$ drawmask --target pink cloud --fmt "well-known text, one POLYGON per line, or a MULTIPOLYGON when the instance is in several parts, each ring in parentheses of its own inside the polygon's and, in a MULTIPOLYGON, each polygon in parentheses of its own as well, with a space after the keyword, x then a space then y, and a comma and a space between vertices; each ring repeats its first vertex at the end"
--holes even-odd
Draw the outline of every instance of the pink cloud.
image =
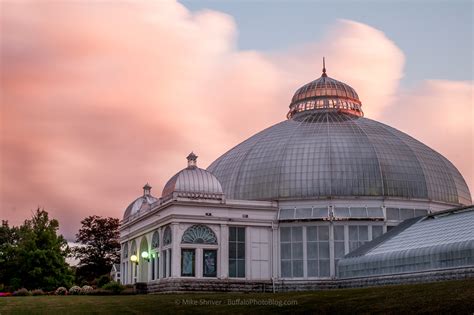
MULTIPOLYGON (((237 29, 232 17, 215 11, 204 11, 193 13, 174 1, 139 1, 132 3, 81 2, 63 3, 2 3, 1 73, 1 125, 0 134, 1 158, 0 205, 3 217, 16 224, 24 220, 37 205, 43 206, 60 220, 62 232, 70 239, 76 232, 81 218, 93 214, 121 217, 126 206, 141 193, 141 186, 148 181, 154 186, 153 193, 158 196, 167 179, 185 166, 185 157, 192 149, 199 154, 199 166, 205 167, 225 151, 254 133, 284 119, 293 92, 300 86, 320 76, 321 56, 326 55, 329 75, 352 85, 362 98, 364 112, 371 118, 386 117, 385 111, 399 102, 396 95, 403 68, 404 56, 398 47, 380 31, 358 22, 340 20, 332 26, 323 40, 287 50, 270 53, 236 50, 237 29)), ((451 150, 459 150, 448 142, 432 143, 450 159, 451 150)), ((403 126, 403 116, 393 116, 392 126, 403 126)), ((417 103, 415 95, 408 93, 405 103, 417 103)), ((424 137, 419 124, 409 132, 424 137)), ((438 136, 426 134, 427 142, 438 136)), ((459 165, 468 165, 461 157, 459 165)))
POLYGON ((382 115, 383 121, 394 126, 421 141, 442 154, 452 162, 463 175, 472 192, 474 185, 474 128, 472 122, 474 115, 474 84, 470 82, 437 80, 427 80, 408 90, 400 91, 399 95, 393 103, 382 115))

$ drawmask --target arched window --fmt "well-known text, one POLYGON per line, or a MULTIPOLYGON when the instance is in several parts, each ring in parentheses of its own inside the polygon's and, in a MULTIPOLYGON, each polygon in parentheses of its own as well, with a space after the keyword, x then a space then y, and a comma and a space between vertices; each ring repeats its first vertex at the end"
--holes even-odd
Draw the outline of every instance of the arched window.
POLYGON ((136 255, 136 250, 137 252, 136 247, 136 242, 134 241, 132 241, 131 250, 131 255, 136 255))
POLYGON ((122 258, 124 259, 128 258, 128 244, 126 243, 124 243, 123 246, 122 258))
POLYGON ((153 233, 152 240, 152 248, 158 248, 160 244, 160 240, 158 231, 156 231, 153 233))
POLYGON ((183 235, 182 239, 182 243, 187 244, 217 244, 217 238, 214 232, 208 227, 204 225, 193 225, 187 229, 183 235))
POLYGON ((164 246, 171 244, 172 241, 171 230, 169 226, 167 226, 164 231, 163 236, 163 240, 164 246))

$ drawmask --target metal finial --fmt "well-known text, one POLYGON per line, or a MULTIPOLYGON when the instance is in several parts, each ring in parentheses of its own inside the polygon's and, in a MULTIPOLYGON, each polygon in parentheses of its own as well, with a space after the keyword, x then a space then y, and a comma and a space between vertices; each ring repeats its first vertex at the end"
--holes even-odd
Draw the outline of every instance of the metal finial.
POLYGON ((323 57, 323 67, 322 71, 323 71, 322 75, 323 77, 327 77, 325 65, 325 57, 323 57))

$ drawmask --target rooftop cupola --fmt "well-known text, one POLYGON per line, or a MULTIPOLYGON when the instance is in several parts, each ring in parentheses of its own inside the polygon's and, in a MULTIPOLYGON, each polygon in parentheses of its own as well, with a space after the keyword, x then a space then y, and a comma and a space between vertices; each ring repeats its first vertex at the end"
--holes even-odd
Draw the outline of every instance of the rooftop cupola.
POLYGON ((199 157, 192 152, 187 156, 188 166, 188 168, 193 168, 197 167, 197 158, 199 157))
POLYGON ((144 196, 150 196, 151 194, 151 190, 152 186, 150 186, 147 182, 143 188, 144 196))
POLYGON ((363 117, 362 105, 356 92, 353 88, 346 84, 329 77, 326 72, 325 59, 323 57, 323 67, 321 77, 303 86, 296 91, 292 99, 287 117, 289 119, 295 118, 309 114, 314 114, 330 112, 341 112, 359 117, 363 117))

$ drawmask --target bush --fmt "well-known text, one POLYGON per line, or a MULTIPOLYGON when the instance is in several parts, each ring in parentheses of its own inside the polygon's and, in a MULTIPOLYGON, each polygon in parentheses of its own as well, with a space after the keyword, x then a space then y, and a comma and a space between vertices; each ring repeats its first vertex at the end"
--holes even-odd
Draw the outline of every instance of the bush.
POLYGON ((3 297, 12 296, 12 293, 8 292, 0 292, 0 297, 3 297))
POLYGON ((125 289, 123 285, 122 286, 119 282, 113 281, 112 281, 102 287, 103 289, 111 291, 115 294, 119 294, 125 289))
POLYGON ((109 275, 107 274, 100 276, 97 280, 96 278, 96 283, 98 288, 102 288, 105 285, 111 282, 111 279, 109 275))
POLYGON ((13 296, 28 296, 32 294, 25 288, 22 288, 18 290, 13 292, 13 296))
POLYGON ((34 296, 38 296, 45 295, 44 291, 41 289, 34 289, 36 290, 32 290, 31 293, 34 296))
POLYGON ((81 290, 81 294, 86 295, 90 294, 93 290, 93 287, 92 287, 88 285, 84 285, 81 290))
POLYGON ((82 290, 81 287, 77 286, 72 286, 69 290, 69 294, 72 295, 77 295, 81 294, 82 290))
POLYGON ((64 287, 60 287, 56 289, 55 294, 56 295, 67 295, 68 292, 66 288, 64 287))

